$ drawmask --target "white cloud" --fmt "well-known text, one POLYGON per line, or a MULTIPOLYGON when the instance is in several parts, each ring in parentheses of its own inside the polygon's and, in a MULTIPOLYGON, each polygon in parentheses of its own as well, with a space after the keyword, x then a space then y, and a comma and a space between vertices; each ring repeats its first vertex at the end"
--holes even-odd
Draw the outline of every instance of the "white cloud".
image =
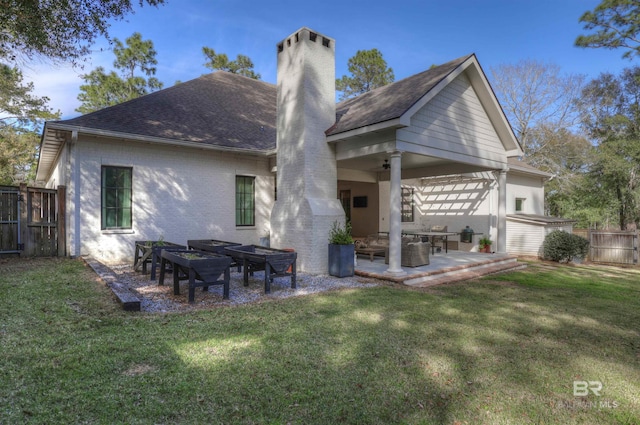
POLYGON ((92 56, 90 62, 86 63, 83 69, 79 68, 75 69, 70 64, 54 65, 46 63, 30 65, 22 69, 24 77, 24 82, 34 82, 34 88, 33 94, 37 96, 46 96, 50 99, 49 105, 54 111, 59 109, 62 113, 62 119, 70 119, 80 114, 74 110, 81 104, 77 99, 80 86, 83 82, 81 75, 99 66, 103 66, 109 68, 113 59, 109 58, 110 52, 100 52, 92 56))
POLYGON ((61 110, 63 118, 70 118, 79 114, 75 110, 80 104, 77 98, 79 87, 82 82, 78 72, 69 66, 63 66, 55 68, 50 66, 42 65, 23 71, 25 81, 32 81, 34 84, 34 90, 33 94, 39 96, 46 96, 50 99, 49 106, 54 110, 61 110))

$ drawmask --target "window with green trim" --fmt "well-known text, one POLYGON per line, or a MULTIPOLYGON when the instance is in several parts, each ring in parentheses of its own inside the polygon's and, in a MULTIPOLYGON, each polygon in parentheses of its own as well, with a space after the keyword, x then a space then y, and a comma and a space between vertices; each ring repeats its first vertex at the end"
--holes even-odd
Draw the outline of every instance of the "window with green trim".
POLYGON ((128 229, 132 228, 132 168, 128 167, 124 167, 102 166, 101 189, 101 229, 128 229))
POLYGON ((236 176, 236 226, 255 226, 255 177, 245 176, 236 176))

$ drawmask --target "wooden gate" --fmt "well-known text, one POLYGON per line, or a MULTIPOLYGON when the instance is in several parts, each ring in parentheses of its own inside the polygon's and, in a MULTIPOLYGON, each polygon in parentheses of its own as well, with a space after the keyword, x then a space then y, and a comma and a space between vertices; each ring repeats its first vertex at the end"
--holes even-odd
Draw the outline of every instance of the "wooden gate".
POLYGON ((638 236, 637 232, 609 231, 597 231, 593 230, 589 232, 590 248, 590 260, 594 262, 629 264, 638 264, 638 236))
POLYGON ((0 187, 0 255, 17 254, 30 257, 37 256, 66 256, 65 228, 65 187, 61 186, 56 189, 33 188, 22 185, 18 187, 0 187))
POLYGON ((14 187, 0 186, 0 254, 18 254, 22 248, 20 222, 20 204, 21 206, 19 187, 14 187))

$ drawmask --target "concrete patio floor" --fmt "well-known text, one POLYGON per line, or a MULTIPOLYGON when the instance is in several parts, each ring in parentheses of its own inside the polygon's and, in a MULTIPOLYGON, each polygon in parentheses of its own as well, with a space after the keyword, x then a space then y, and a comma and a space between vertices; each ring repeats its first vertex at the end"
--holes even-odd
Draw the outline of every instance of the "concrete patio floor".
POLYGON ((430 264, 418 267, 403 267, 403 274, 398 276, 387 273, 388 266, 383 256, 376 256, 372 262, 368 255, 358 255, 355 271, 355 275, 370 277, 416 287, 426 287, 446 283, 476 278, 482 276, 526 267, 526 265, 517 262, 517 256, 497 253, 491 254, 450 250, 448 253, 442 252, 430 255, 430 264))

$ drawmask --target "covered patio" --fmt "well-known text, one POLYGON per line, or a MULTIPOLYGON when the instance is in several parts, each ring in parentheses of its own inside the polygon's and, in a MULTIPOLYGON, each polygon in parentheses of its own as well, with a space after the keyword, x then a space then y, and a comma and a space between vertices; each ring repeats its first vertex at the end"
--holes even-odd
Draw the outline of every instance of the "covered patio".
POLYGON ((371 262, 369 255, 358 255, 357 262, 355 266, 355 274, 359 276, 370 277, 415 287, 427 287, 447 283, 471 279, 485 275, 518 269, 527 266, 517 262, 517 257, 504 253, 495 253, 491 254, 459 251, 451 251, 447 253, 441 252, 430 256, 430 264, 418 267, 402 267, 402 273, 396 275, 387 273, 389 265, 385 263, 385 256, 375 256, 371 262))
POLYGON ((421 267, 414 270, 401 267, 401 236, 405 230, 420 230, 422 226, 409 207, 410 220, 406 219, 405 181, 409 179, 427 179, 439 176, 484 174, 494 176, 485 183, 495 189, 495 200, 488 200, 486 210, 479 212, 475 204, 450 214, 456 216, 454 232, 463 227, 468 218, 484 216, 481 232, 494 240, 495 258, 506 259, 506 176, 509 169, 508 159, 522 154, 520 147, 475 56, 471 55, 456 60, 344 102, 337 106, 337 122, 327 133, 327 141, 335 146, 338 180, 373 184, 380 188, 377 232, 387 232, 389 236, 389 263, 360 261, 358 267, 361 273, 374 273, 388 280, 403 282, 425 281, 453 267, 460 272, 476 262, 478 267, 496 262, 469 252, 450 253, 440 261, 438 256, 434 256, 432 265, 425 269, 421 267))

